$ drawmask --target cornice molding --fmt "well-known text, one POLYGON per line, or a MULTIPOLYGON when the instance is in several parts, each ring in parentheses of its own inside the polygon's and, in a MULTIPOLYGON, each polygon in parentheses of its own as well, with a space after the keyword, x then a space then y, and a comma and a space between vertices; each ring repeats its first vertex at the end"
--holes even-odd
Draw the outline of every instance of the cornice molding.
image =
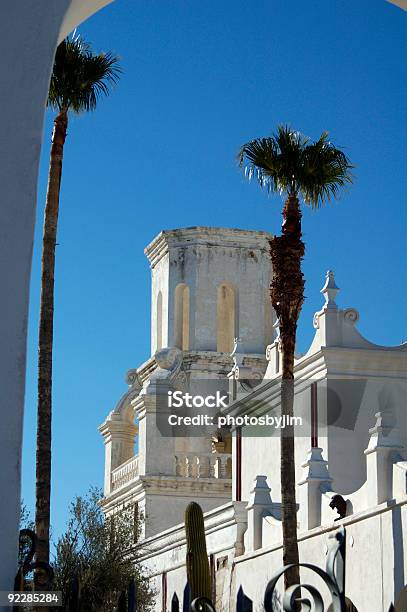
POLYGON ((146 247, 144 251, 149 261, 152 268, 168 253, 170 249, 176 249, 197 248, 202 247, 207 248, 216 247, 251 250, 256 251, 268 252, 269 248, 269 242, 273 235, 264 231, 246 230, 231 228, 218 228, 197 226, 193 227, 171 230, 165 230, 159 233, 157 237, 146 247))
MULTIPOLYGON (((232 501, 204 513, 205 532, 206 536, 226 528, 236 526, 240 523, 247 523, 246 502, 242 502, 232 501)), ((179 524, 144 540, 142 544, 147 553, 141 556, 145 559, 156 556, 158 552, 163 553, 174 549, 186 545, 185 532, 185 528, 184 524, 179 524)), ((231 547, 233 547, 234 542, 231 542, 231 547)))

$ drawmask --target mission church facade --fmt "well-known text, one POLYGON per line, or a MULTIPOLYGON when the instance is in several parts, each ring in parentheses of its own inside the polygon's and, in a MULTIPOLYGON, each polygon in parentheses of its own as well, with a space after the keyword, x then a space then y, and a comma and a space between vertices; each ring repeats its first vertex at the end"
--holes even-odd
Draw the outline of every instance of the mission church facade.
MULTIPOLYGON (((108 514, 129 503, 135 503, 144 517, 142 538, 143 562, 157 591, 156 612, 187 608, 188 590, 186 583, 184 509, 194 499, 203 507, 215 610, 262 610, 266 582, 282 566, 282 541, 280 493, 280 432, 277 427, 261 425, 261 417, 280 415, 281 356, 276 317, 270 305, 269 290, 272 272, 269 256, 269 233, 223 228, 196 227, 161 232, 145 250, 152 272, 151 356, 144 364, 127 372, 127 391, 99 428, 105 443, 104 511, 108 514), (213 389, 230 398, 218 411, 226 425, 221 429, 214 424, 183 430, 167 426, 174 411, 167 397, 174 392, 204 397, 213 389)), ((405 587, 407 580, 407 344, 388 348, 369 343, 357 330, 359 314, 354 308, 340 308, 336 302, 338 290, 333 273, 328 271, 322 291, 324 303, 313 319, 315 334, 309 350, 295 359, 295 414, 298 418, 295 441, 300 561, 324 568, 331 535, 343 525, 346 535, 346 594, 360 612, 386 612, 392 602, 398 610, 407 610, 405 587)), ((306 569, 300 577, 319 588, 326 603, 330 602, 326 587, 306 569)))

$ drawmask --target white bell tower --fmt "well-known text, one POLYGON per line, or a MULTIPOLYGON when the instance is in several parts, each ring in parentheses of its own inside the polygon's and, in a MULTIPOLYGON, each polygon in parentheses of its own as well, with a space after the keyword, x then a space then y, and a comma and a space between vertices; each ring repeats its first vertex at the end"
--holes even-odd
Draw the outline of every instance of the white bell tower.
POLYGON ((223 228, 191 227, 192 228, 162 231, 145 250, 152 270, 151 350, 153 355, 156 351, 166 347, 175 346, 185 351, 231 353, 235 338, 239 338, 247 353, 264 355, 267 345, 272 339, 273 316, 269 295, 269 286, 271 278, 271 264, 269 256, 269 242, 271 235, 265 232, 223 228))
POLYGON ((99 429, 105 440, 105 495, 102 505, 106 513, 112 512, 119 502, 136 502, 145 518, 144 535, 148 537, 183 521, 184 508, 191 499, 198 499, 205 512, 232 500, 232 439, 225 434, 219 435, 215 426, 184 433, 168 429, 168 418, 174 410, 168 406, 168 393, 180 388, 193 395, 208 395, 208 388, 226 392, 229 388, 229 375, 235 362, 251 378, 254 372, 260 381, 267 367, 265 351, 272 340, 274 317, 269 296, 269 286, 272 272, 269 251, 270 235, 264 232, 217 228, 195 227, 161 232, 145 250, 152 270, 151 358, 139 367, 129 371, 127 377, 129 389, 99 429), (137 435, 137 455, 134 450, 137 435))

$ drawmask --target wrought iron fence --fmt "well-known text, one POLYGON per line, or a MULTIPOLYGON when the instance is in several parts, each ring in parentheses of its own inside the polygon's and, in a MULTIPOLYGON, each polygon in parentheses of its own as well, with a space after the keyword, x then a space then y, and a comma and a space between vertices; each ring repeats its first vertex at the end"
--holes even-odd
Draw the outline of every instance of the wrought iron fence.
MULTIPOLYGON (((328 607, 327 612, 358 612, 355 606, 346 595, 345 587, 346 545, 346 533, 345 528, 341 527, 329 536, 328 550, 325 570, 315 565, 301 562, 298 566, 314 573, 324 582, 328 589, 331 600, 328 607)), ((279 580, 293 565, 287 565, 278 570, 272 577, 266 587, 263 604, 265 612, 306 612, 322 612, 326 610, 323 598, 320 592, 314 585, 305 583, 293 585, 284 592, 281 602, 277 592, 277 584, 279 580)), ((191 612, 216 612, 213 603, 207 599, 201 598, 191 603, 191 612)), ((253 610, 253 605, 250 599, 245 596, 240 587, 236 604, 236 612, 248 612, 253 610)), ((396 612, 393 604, 390 604, 388 612, 396 612)), ((368 612, 363 609, 359 612, 368 612)))
MULTIPOLYGON (((345 529, 342 527, 329 537, 328 552, 325 571, 315 565, 301 562, 297 567, 303 567, 317 574, 325 583, 329 590, 331 598, 332 612, 347 612, 348 608, 345 596, 345 561, 346 539, 345 529)), ((322 596, 316 587, 310 584, 305 583, 291 586, 284 593, 282 604, 284 612, 295 612, 302 609, 315 610, 315 612, 324 612, 324 605, 322 596), (308 592, 311 598, 301 596, 303 590, 308 592)), ((274 606, 273 601, 277 583, 282 575, 296 565, 290 564, 277 571, 267 585, 264 600, 264 605, 266 612, 274 612, 274 606)))
MULTIPOLYGON (((343 526, 329 536, 327 559, 324 570, 315 565, 307 563, 301 563, 297 565, 315 573, 325 584, 329 590, 331 601, 327 612, 358 612, 355 607, 345 594, 346 532, 343 526)), ((287 612, 309 611, 320 612, 325 612, 324 601, 318 589, 313 585, 306 583, 294 585, 285 591, 281 603, 276 603, 279 599, 277 595, 277 584, 279 580, 293 565, 288 565, 279 569, 272 577, 266 587, 264 598, 264 606, 265 612, 276 612, 280 610, 287 612), (303 596, 304 590, 309 596, 303 596)), ((33 561, 36 547, 37 539, 35 533, 28 529, 20 530, 20 538, 29 538, 30 546, 15 577, 14 591, 24 591, 26 575, 38 569, 44 572, 50 584, 53 579, 53 569, 47 564, 33 561)), ((118 612, 137 612, 137 585, 133 579, 126 589, 122 591, 113 607, 118 612)), ((81 602, 79 577, 75 576, 72 582, 70 596, 63 608, 66 612, 83 612, 81 602)), ((216 612, 213 602, 206 598, 197 598, 188 605, 190 612, 216 612)), ((236 604, 236 612, 245 612, 239 602, 243 599, 238 597, 236 604)), ((394 604, 390 604, 389 612, 395 612, 394 604)))
POLYGON ((54 577, 54 573, 52 567, 48 564, 43 562, 35 561, 34 560, 37 544, 37 537, 33 530, 27 529, 21 529, 19 535, 20 541, 26 538, 30 541, 29 549, 24 556, 14 581, 14 591, 20 591, 24 590, 25 582, 25 577, 30 573, 36 570, 41 570, 44 574, 44 584, 51 584, 54 577))

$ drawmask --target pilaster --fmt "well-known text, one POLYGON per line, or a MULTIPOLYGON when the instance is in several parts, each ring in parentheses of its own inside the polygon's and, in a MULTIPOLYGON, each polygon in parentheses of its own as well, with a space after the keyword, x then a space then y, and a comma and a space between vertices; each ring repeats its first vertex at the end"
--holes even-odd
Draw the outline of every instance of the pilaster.
POLYGON ((121 415, 116 412, 111 412, 105 422, 98 428, 104 439, 105 451, 105 465, 104 488, 104 494, 107 495, 111 492, 111 474, 113 470, 129 459, 134 456, 134 452, 135 438, 138 432, 138 427, 134 423, 122 420, 121 415))
POLYGON ((303 470, 303 479, 298 483, 299 487, 299 519, 301 531, 309 530, 321 525, 321 513, 322 495, 326 490, 330 488, 332 481, 328 471, 328 462, 324 460, 322 455, 323 449, 318 447, 310 448, 306 461, 302 464, 303 470))

